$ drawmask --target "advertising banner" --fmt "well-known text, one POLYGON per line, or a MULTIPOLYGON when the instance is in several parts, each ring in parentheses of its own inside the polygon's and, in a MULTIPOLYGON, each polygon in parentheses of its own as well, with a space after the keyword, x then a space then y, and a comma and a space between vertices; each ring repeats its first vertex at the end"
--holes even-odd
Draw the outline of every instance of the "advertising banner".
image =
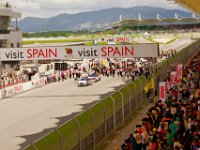
POLYGON ((183 70, 183 65, 182 64, 178 64, 176 67, 177 75, 177 80, 175 81, 180 82, 181 78, 182 80, 183 70))
POLYGON ((98 39, 98 42, 118 42, 122 43, 123 42, 131 43, 132 41, 133 40, 129 37, 105 37, 98 39))
POLYGON ((32 88, 35 88, 40 86, 40 80, 32 80, 32 88))
POLYGON ((28 60, 64 60, 69 58, 80 59, 102 58, 123 58, 144 57, 158 57, 158 55, 159 47, 157 43, 151 43, 150 44, 146 44, 124 45, 116 45, 94 46, 77 46, 55 47, 50 47, 28 48, 2 48, 0 52, 1 56, 1 61, 7 61, 28 60))
POLYGON ((22 83, 22 87, 23 91, 26 91, 32 89, 32 82, 30 81, 28 82, 22 83))
POLYGON ((40 78, 37 80, 33 80, 28 82, 22 83, 7 87, 2 89, 2 93, 0 90, 1 93, 0 94, 0 100, 3 97, 7 97, 12 96, 16 94, 22 93, 23 92, 37 87, 46 85, 47 80, 46 77, 42 77, 44 78, 40 78))
POLYGON ((0 53, 1 55, 1 61, 8 61, 25 60, 54 60, 62 58, 63 52, 63 47, 41 47, 37 48, 9 48, 1 49, 0 53))
POLYGON ((166 82, 160 82, 159 85, 159 96, 160 100, 165 101, 166 99, 166 82))
POLYGON ((169 81, 166 79, 166 91, 168 92, 169 91, 171 86, 169 81))
POLYGON ((171 74, 171 86, 173 86, 175 84, 177 72, 176 71, 172 71, 171 74))
POLYGON ((38 80, 40 79, 39 74, 39 73, 34 74, 36 75, 31 76, 31 79, 32 81, 35 80, 33 81, 38 80))
POLYGON ((19 93, 23 92, 22 84, 18 84, 16 85, 12 85, 14 86, 7 87, 3 89, 2 88, 3 93, 3 97, 8 97, 19 93))
POLYGON ((103 37, 97 40, 99 42, 115 42, 115 41, 114 37, 103 37))

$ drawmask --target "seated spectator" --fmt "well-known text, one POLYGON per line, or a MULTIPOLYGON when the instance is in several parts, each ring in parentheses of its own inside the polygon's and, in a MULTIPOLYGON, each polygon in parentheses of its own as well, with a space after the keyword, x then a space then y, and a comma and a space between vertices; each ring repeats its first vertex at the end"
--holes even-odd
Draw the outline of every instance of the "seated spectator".
POLYGON ((171 130, 172 129, 168 129, 167 132, 166 141, 167 139, 168 148, 166 149, 170 149, 168 150, 173 149, 174 135, 171 130))
POLYGON ((168 92, 168 96, 166 102, 166 104, 161 101, 159 101, 152 107, 148 110, 146 117, 142 119, 143 126, 137 125, 136 127, 136 131, 133 137, 135 137, 135 145, 137 142, 137 150, 142 148, 148 150, 177 150, 181 149, 188 150, 197 150, 200 146, 200 95, 199 91, 200 83, 200 51, 197 56, 193 60, 189 66, 184 69, 183 77, 180 83, 181 85, 181 89, 177 95, 177 85, 173 86, 168 92))

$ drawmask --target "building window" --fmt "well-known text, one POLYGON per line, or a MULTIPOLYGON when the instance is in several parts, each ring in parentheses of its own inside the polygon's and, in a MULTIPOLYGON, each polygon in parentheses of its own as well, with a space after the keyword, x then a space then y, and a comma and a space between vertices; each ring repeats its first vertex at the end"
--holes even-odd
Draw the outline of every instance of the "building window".
POLYGON ((61 69, 60 64, 61 63, 55 63, 55 68, 54 66, 55 70, 60 70, 61 69))
POLYGON ((10 43, 10 48, 14 48, 14 43, 10 43))
POLYGON ((22 46, 21 45, 20 43, 17 43, 17 46, 18 48, 22 46))

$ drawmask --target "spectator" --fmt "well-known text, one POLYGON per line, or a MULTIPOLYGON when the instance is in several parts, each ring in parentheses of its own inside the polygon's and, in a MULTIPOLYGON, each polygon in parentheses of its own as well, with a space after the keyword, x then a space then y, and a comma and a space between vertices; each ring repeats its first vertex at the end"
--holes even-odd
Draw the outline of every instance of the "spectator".
POLYGON ((135 139, 137 143, 137 150, 142 148, 148 150, 178 150, 182 149, 187 150, 195 150, 200 148, 200 95, 199 90, 200 84, 199 79, 200 81, 200 51, 198 54, 184 70, 183 77, 180 83, 176 83, 168 92, 167 101, 166 99, 166 104, 161 101, 157 102, 154 107, 151 107, 146 115, 146 117, 142 119, 143 125, 141 131, 141 126, 137 125, 136 127, 136 131, 134 135, 135 139), (177 90, 177 85, 177 84, 181 84, 181 89, 177 90), (177 95, 178 90, 179 92, 177 95))

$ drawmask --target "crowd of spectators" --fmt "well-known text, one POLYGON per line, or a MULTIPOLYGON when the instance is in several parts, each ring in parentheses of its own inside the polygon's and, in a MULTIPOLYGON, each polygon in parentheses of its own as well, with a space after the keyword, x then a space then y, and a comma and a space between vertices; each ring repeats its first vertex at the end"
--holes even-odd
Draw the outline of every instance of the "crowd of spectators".
POLYGON ((100 75, 108 77, 120 77, 124 80, 130 79, 134 79, 133 80, 139 76, 144 75, 147 77, 151 75, 150 74, 151 71, 149 66, 144 66, 149 62, 145 61, 138 60, 136 61, 124 61, 120 60, 110 61, 109 59, 109 65, 103 65, 101 61, 91 62, 89 66, 88 67, 80 66, 76 66, 76 65, 67 67, 67 70, 61 71, 57 71, 53 73, 49 74, 46 74, 47 79, 47 83, 55 82, 67 79, 75 79, 79 78, 84 77, 89 74, 93 74, 100 75))
POLYGON ((171 49, 167 50, 164 51, 163 49, 160 53, 160 58, 170 58, 176 55, 176 50, 174 49, 171 49))
MULTIPOLYGON (((200 147, 200 51, 195 58, 191 62, 188 66, 184 68, 182 80, 179 82, 171 86, 167 93, 167 97, 165 102, 159 100, 156 102, 154 102, 154 106, 149 109, 145 117, 141 120, 141 124, 137 124, 135 128, 130 135, 121 146, 121 150, 198 150, 200 147)), ((120 148, 116 148, 116 150, 120 148)))
MULTIPOLYGON (((142 75, 149 77, 151 73, 152 69, 152 60, 146 60, 141 58, 136 60, 130 59, 131 60, 116 59, 110 60, 109 58, 106 65, 101 62, 104 62, 100 60, 96 61, 92 61, 90 62, 88 67, 80 65, 71 65, 65 70, 58 70, 50 73, 46 73, 39 77, 46 77, 46 83, 49 83, 63 81, 67 79, 76 79, 87 76, 90 74, 96 74, 97 76, 100 75, 108 77, 121 77, 123 81, 130 79, 134 80, 136 78, 142 75)), ((34 76, 37 72, 34 70, 30 71, 26 70, 22 71, 2 72, 1 85, 3 88, 7 87, 32 80, 32 76, 34 76)))
POLYGON ((29 78, 28 74, 24 73, 16 72, 12 71, 14 72, 2 72, 1 81, 1 87, 5 87, 3 88, 10 86, 24 82, 28 81, 29 79, 29 78))
POLYGON ((150 69, 147 67, 145 67, 143 62, 140 62, 138 66, 137 65, 133 63, 134 64, 126 65, 126 61, 125 63, 124 61, 125 66, 124 64, 122 67, 117 64, 111 63, 110 67, 103 67, 101 72, 102 72, 103 77, 104 76, 108 76, 107 77, 111 76, 116 77, 114 76, 120 77, 124 80, 128 79, 132 79, 133 80, 138 77, 142 75, 145 75, 146 77, 150 76, 150 69))

